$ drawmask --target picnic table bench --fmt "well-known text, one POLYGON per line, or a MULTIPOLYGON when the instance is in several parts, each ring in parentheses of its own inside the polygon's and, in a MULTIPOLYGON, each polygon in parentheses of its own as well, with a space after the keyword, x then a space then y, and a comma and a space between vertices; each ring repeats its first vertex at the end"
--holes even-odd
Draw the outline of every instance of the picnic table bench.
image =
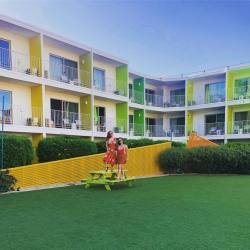
POLYGON ((125 179, 117 179, 118 170, 110 170, 106 171, 104 170, 100 170, 98 171, 92 171, 88 174, 90 174, 88 178, 84 180, 82 180, 82 182, 85 186, 85 188, 89 188, 92 184, 97 185, 104 185, 104 186, 107 191, 111 191, 111 186, 116 185, 114 184, 125 183, 129 185, 127 186, 131 187, 136 178, 132 177, 128 177, 127 174, 127 170, 124 170, 125 179))

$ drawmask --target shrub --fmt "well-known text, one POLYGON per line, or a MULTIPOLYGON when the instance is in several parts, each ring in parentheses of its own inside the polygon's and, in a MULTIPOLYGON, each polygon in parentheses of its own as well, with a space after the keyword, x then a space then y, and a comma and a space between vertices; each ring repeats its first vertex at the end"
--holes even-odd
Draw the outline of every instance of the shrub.
POLYGON ((172 141, 172 147, 176 147, 185 148, 186 146, 186 144, 181 142, 172 141))
POLYGON ((65 136, 57 136, 59 137, 54 137, 46 138, 40 141, 37 148, 37 155, 40 163, 41 162, 45 162, 64 159, 81 156, 89 155, 97 153, 97 148, 95 143, 94 142, 77 137, 65 136))
POLYGON ((188 150, 184 148, 180 148, 176 147, 178 148, 172 148, 164 151, 160 154, 159 159, 159 164, 161 168, 165 173, 168 172, 183 172, 184 168, 185 168, 186 162, 188 158, 188 150))
POLYGON ((4 151, 4 160, 3 165, 4 163, 4 168, 10 168, 25 165, 31 164, 33 159, 33 150, 31 140, 27 137, 23 136, 5 135, 3 139, 4 151))
POLYGON ((96 142, 97 151, 98 153, 102 153, 106 152, 106 142, 103 140, 101 141, 96 142))
POLYGON ((159 162, 161 167, 165 172, 180 169, 187 173, 217 174, 250 174, 250 149, 249 145, 245 144, 241 144, 235 145, 222 145, 218 147, 199 147, 191 149, 179 148, 173 148, 166 150, 160 154, 159 158, 159 162))
POLYGON ((10 175, 9 176, 9 171, 7 170, 2 170, 4 171, 0 171, 0 193, 6 192, 14 190, 14 186, 16 182, 16 181, 15 177, 14 177, 10 175))

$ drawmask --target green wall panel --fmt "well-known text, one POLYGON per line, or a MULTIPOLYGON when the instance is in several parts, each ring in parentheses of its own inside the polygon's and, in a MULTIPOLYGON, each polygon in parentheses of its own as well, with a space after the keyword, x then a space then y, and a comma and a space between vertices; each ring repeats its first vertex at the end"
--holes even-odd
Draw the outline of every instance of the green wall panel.
POLYGON ((123 65, 116 68, 116 90, 123 94, 123 95, 127 96, 128 88, 128 67, 127 65, 123 65))
POLYGON ((85 95, 87 96, 82 96, 80 99, 80 113, 82 114, 81 117, 81 123, 83 127, 83 129, 90 130, 91 130, 92 126, 92 100, 90 95, 85 95))
POLYGON ((187 100, 189 104, 191 101, 193 101, 193 81, 191 80, 187 80, 187 100))
POLYGON ((139 109, 141 110, 134 110, 134 135, 137 136, 144 136, 144 131, 145 123, 144 125, 145 119, 145 114, 143 109, 139 109))
POLYGON ((81 82, 84 86, 89 87, 91 87, 91 83, 92 67, 92 58, 90 53, 86 53, 86 54, 80 56, 79 59, 80 77, 81 82))
POLYGON ((144 78, 142 77, 140 78, 134 79, 133 82, 133 86, 135 102, 140 104, 144 104, 144 78))
POLYGON ((121 132, 127 132, 128 130, 127 125, 128 127, 128 103, 119 103, 117 104, 116 105, 116 127, 117 127, 123 131, 121 132))

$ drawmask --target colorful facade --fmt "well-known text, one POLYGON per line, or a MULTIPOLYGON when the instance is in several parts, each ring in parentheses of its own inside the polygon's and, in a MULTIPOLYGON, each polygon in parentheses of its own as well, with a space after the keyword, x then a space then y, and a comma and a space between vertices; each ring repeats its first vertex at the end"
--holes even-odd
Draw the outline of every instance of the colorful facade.
POLYGON ((7 133, 24 134, 30 136, 35 146, 41 138, 59 135, 67 135, 80 136, 85 138, 98 139, 105 137, 108 130, 112 130, 119 136, 127 138, 137 138, 146 137, 154 139, 163 139, 185 141, 191 131, 195 131, 199 134, 209 139, 220 142, 231 140, 249 140, 250 136, 250 65, 240 65, 175 77, 156 78, 130 70, 127 61, 75 42, 35 27, 4 16, 0 16, 0 120, 5 122, 4 129, 7 133))

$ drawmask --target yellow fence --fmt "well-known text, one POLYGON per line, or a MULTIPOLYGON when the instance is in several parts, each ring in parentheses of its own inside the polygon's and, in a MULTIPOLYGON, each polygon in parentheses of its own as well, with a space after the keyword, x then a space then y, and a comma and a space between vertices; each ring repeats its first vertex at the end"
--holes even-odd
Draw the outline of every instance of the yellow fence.
MULTIPOLYGON (((103 154, 98 154, 96 155, 92 155, 45 163, 36 164, 14 168, 10 169, 10 174, 14 176, 17 180, 16 187, 24 188, 69 183, 76 183, 87 177, 90 171, 104 169, 103 158, 103 154)), ((129 176, 133 176, 137 177, 159 175, 161 174, 157 161, 159 153, 164 150, 171 147, 171 143, 165 143, 137 148, 129 149, 129 156, 128 162, 125 167, 128 171, 129 176)))

